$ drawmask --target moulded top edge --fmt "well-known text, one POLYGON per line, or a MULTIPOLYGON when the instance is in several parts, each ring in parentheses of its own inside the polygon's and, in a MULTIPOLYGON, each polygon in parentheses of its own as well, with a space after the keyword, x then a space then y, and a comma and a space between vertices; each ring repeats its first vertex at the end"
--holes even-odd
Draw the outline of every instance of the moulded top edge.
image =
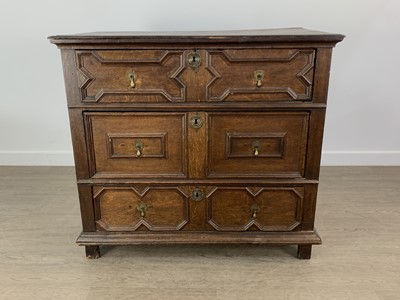
POLYGON ((166 43, 170 42, 177 43, 195 43, 238 42, 312 42, 340 42, 346 36, 339 34, 335 34, 301 28, 284 28, 280 29, 267 29, 245 30, 219 31, 164 31, 160 32, 146 31, 107 32, 82 33, 80 34, 49 36, 49 40, 55 44, 87 44, 110 43, 166 43))

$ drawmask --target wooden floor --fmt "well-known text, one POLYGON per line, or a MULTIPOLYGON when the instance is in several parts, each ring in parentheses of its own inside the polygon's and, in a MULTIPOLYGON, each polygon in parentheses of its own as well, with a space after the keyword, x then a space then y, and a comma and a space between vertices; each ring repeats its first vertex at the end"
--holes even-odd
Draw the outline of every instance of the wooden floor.
POLYGON ((68 167, 0 167, 0 299, 73 299, 274 299, 330 299, 339 300, 400 299, 400 167, 327 167, 322 169, 316 226, 323 240, 323 245, 314 247, 311 261, 295 259, 296 247, 288 246, 279 247, 222 245, 218 246, 122 246, 103 249, 103 258, 96 260, 87 260, 84 255, 84 248, 76 246, 74 242, 80 230, 79 208, 73 168, 68 167))

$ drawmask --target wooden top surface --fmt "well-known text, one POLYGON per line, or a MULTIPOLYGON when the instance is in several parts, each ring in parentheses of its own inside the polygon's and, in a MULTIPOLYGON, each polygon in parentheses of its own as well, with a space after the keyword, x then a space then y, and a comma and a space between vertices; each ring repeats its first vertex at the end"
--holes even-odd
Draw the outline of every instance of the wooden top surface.
POLYGON ((246 30, 220 31, 171 31, 157 32, 147 31, 113 32, 99 32, 65 35, 50 36, 49 39, 53 44, 87 44, 110 43, 164 43, 168 42, 181 43, 203 43, 226 42, 238 43, 245 42, 315 42, 338 42, 344 39, 344 35, 338 34, 334 34, 300 28, 283 28, 281 29, 268 29, 246 30))

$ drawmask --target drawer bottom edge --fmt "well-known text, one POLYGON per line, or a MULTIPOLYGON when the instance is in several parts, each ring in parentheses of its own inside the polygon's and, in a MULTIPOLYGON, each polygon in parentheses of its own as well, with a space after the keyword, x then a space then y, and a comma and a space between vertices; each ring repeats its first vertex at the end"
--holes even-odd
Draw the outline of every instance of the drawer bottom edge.
POLYGON ((238 232, 190 232, 168 233, 131 233, 111 232, 82 232, 79 236, 76 242, 80 246, 103 245, 122 245, 155 244, 217 244, 221 243, 230 244, 264 244, 285 245, 289 244, 308 245, 317 245, 322 243, 321 239, 316 230, 311 231, 285 232, 240 233, 238 232))

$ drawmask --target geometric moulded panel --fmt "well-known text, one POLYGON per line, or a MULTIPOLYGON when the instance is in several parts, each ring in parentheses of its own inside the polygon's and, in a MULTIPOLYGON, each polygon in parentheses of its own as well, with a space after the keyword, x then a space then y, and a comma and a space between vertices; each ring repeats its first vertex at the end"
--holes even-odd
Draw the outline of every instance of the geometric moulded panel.
POLYGON ((209 224, 219 231, 244 231, 249 230, 274 231, 290 231, 295 229, 301 222, 302 216, 301 216, 304 191, 303 187, 289 188, 280 187, 278 188, 261 188, 257 189, 233 187, 218 187, 211 191, 207 196, 207 220, 209 224))
POLYGON ((76 58, 81 101, 89 103, 108 102, 184 102, 186 97, 186 85, 181 81, 180 77, 184 69, 183 51, 155 50, 99 50, 97 51, 77 51, 76 58))
POLYGON ((100 230, 113 231, 134 231, 142 228, 148 230, 180 230, 188 221, 188 198, 186 194, 178 188, 159 187, 148 187, 141 190, 140 189, 121 187, 113 187, 111 188, 101 188, 94 196, 97 228, 100 230))
POLYGON ((206 67, 211 75, 211 79, 206 86, 206 101, 276 101, 311 100, 312 94, 314 71, 315 49, 284 49, 239 49, 211 50, 207 52, 207 63, 206 67), (257 72, 262 74, 262 78, 258 82, 256 76, 257 72))

